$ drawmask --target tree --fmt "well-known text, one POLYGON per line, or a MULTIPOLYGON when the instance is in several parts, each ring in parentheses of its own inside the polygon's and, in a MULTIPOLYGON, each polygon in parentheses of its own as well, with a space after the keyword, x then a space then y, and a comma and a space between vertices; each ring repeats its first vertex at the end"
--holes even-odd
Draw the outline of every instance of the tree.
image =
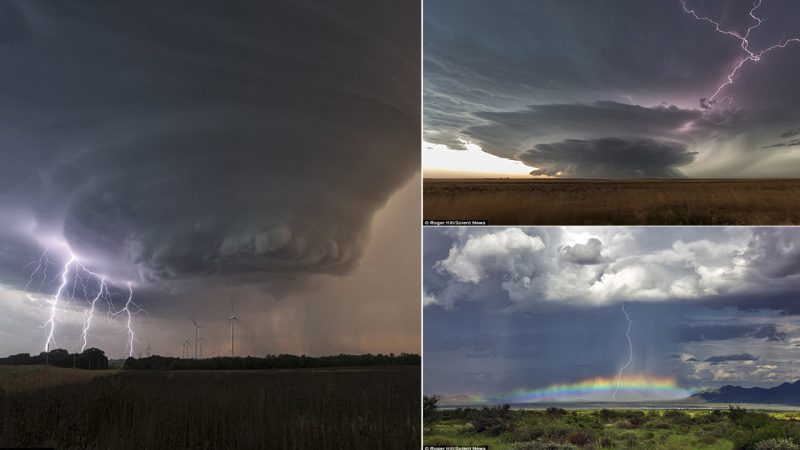
POLYGON ((423 414, 426 416, 432 413, 438 409, 438 405, 440 398, 435 395, 430 396, 424 396, 423 401, 423 414))

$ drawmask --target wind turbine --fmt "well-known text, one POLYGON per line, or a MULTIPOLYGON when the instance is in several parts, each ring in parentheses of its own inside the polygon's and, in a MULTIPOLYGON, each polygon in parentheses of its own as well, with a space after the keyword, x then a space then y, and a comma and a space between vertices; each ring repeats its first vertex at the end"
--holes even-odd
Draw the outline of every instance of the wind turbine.
POLYGON ((201 327, 195 320, 190 318, 190 321, 194 324, 195 328, 195 348, 194 358, 197 359, 198 357, 198 351, 199 337, 198 333, 201 327))
POLYGON ((230 330, 231 352, 231 357, 235 356, 234 355, 234 331, 235 323, 237 320, 235 313, 233 301, 230 302, 231 314, 229 317, 230 325, 230 330))
POLYGON ((184 342, 185 356, 187 359, 189 356, 189 349, 191 346, 191 344, 189 340, 187 340, 184 342))
POLYGON ((202 328, 201 326, 199 329, 200 330, 199 347, 199 355, 202 360, 203 357, 203 350, 204 340, 202 328))
POLYGON ((151 351, 152 351, 149 341, 146 349, 145 349, 147 357, 150 357, 151 355, 151 351))

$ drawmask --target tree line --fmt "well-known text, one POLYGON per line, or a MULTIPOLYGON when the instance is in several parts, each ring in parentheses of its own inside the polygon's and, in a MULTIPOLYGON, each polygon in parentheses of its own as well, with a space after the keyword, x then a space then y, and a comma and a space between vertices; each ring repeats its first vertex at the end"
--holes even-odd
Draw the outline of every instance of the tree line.
POLYGON ((70 367, 94 370, 108 369, 108 359, 103 351, 97 348, 89 348, 80 353, 70 353, 66 350, 62 349, 56 349, 34 355, 27 353, 14 354, 4 358, 0 358, 0 365, 41 365, 45 364, 60 367, 70 367))
MULTIPOLYGON (((199 359, 192 359, 160 356, 156 355, 143 358, 128 357, 121 368, 132 370, 256 370, 302 368, 320 368, 374 366, 398 366, 421 365, 421 357, 416 354, 402 353, 398 355, 386 354, 338 355, 314 357, 303 355, 299 356, 290 354, 270 355, 263 357, 218 357, 199 359)), ((72 367, 84 369, 108 369, 108 359, 102 349, 90 348, 80 353, 71 353, 63 349, 56 349, 36 355, 22 353, 0 358, 0 365, 39 365, 46 364, 59 367, 72 367)))
POLYGON ((128 358, 123 365, 123 369, 138 370, 255 370, 301 368, 318 368, 341 367, 370 366, 393 366, 420 365, 421 359, 419 355, 402 353, 398 355, 391 354, 387 355, 379 354, 347 355, 343 354, 331 356, 314 357, 303 355, 299 356, 287 354, 273 355, 268 355, 264 357, 218 357, 199 359, 192 359, 158 356, 152 356, 144 358, 128 358))

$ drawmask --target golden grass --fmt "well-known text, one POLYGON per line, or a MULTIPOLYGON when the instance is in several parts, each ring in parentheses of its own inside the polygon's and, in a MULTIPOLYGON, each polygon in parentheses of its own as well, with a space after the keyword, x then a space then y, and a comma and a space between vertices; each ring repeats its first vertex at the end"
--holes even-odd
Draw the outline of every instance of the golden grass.
POLYGON ((800 225, 800 180, 606 180, 424 179, 424 219, 486 220, 491 225, 800 225))
POLYGON ((112 370, 94 371, 79 369, 64 368, 42 365, 32 365, 30 366, 0 366, 0 391, 6 394, 29 391, 60 385, 81 383, 100 376, 106 376, 117 372, 112 370))

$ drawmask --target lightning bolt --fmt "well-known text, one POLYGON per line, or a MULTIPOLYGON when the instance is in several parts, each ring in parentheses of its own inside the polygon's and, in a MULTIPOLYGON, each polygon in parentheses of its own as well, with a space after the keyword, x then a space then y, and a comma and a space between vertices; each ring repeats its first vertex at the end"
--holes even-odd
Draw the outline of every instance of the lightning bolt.
POLYGON ((132 285, 129 281, 127 285, 129 293, 124 307, 112 315, 114 316, 125 313, 127 321, 128 341, 126 348, 129 350, 129 357, 133 357, 134 350, 133 343, 134 345, 135 335, 132 326, 132 315, 144 310, 133 302, 133 292, 132 285), (131 305, 137 308, 136 312, 131 313, 131 305))
MULTIPOLYGON (((131 282, 127 282, 128 297, 124 307, 120 310, 115 312, 107 276, 90 270, 79 261, 76 255, 70 253, 70 257, 64 265, 58 276, 59 283, 57 289, 51 296, 48 319, 43 325, 47 336, 44 347, 47 353, 55 344, 55 331, 59 304, 63 301, 73 300, 80 284, 84 299, 89 305, 86 319, 83 324, 79 340, 82 352, 88 345, 88 336, 96 310, 97 302, 102 299, 107 303, 110 318, 125 313, 128 336, 126 347, 129 352, 129 357, 133 355, 135 336, 132 320, 135 314, 146 311, 133 301, 133 288, 131 282), (90 300, 88 292, 87 277, 97 280, 98 290, 95 296, 90 300)), ((38 259, 28 264, 25 268, 34 267, 25 288, 26 296, 32 298, 27 289, 36 281, 37 274, 41 274, 42 280, 40 284, 40 289, 44 288, 47 278, 47 268, 51 263, 47 255, 48 250, 46 248, 38 259)))
POLYGON ((55 321, 55 317, 58 304, 62 294, 68 282, 68 275, 70 267, 76 259, 74 255, 72 255, 65 265, 61 273, 61 282, 52 298, 49 318, 47 322, 45 322, 45 326, 48 330, 48 334, 45 346, 45 352, 49 351, 51 343, 55 343, 54 339, 55 321))
POLYGON ((82 342, 81 352, 83 352, 87 345, 87 337, 88 333, 93 317, 97 301, 104 295, 108 295, 108 294, 105 282, 105 276, 100 276, 100 283, 98 292, 94 299, 92 300, 87 319, 84 323, 84 326, 82 332, 82 342))
POLYGON ((626 364, 623 365, 619 370, 617 380, 617 385, 615 390, 612 394, 612 400, 616 402, 616 395, 620 389, 621 379, 624 371, 632 362, 633 351, 632 346, 632 342, 629 334, 631 329, 632 323, 630 318, 623 305, 622 305, 622 310, 628 322, 628 326, 625 334, 629 345, 629 358, 626 364))
MULTIPOLYGON (((727 35, 739 41, 740 47, 747 55, 740 60, 728 74, 725 81, 721 84, 709 98, 707 104, 703 98, 700 105, 707 107, 716 103, 723 90, 734 83, 734 79, 741 68, 748 62, 758 62, 766 54, 778 48, 784 48, 791 43, 800 42, 800 37, 793 37, 788 39, 784 36, 776 43, 758 52, 751 50, 750 45, 749 37, 752 31, 760 26, 766 20, 756 15, 756 10, 762 5, 762 0, 755 0, 752 7, 747 14, 756 22, 746 29, 744 35, 732 30, 724 30, 721 26, 722 20, 716 21, 706 16, 701 16, 694 9, 690 9, 687 5, 687 0, 680 0, 684 12, 693 16, 694 19, 710 23, 714 25, 717 32, 727 35)), ((725 97, 721 100, 730 100, 730 97, 725 97)))

